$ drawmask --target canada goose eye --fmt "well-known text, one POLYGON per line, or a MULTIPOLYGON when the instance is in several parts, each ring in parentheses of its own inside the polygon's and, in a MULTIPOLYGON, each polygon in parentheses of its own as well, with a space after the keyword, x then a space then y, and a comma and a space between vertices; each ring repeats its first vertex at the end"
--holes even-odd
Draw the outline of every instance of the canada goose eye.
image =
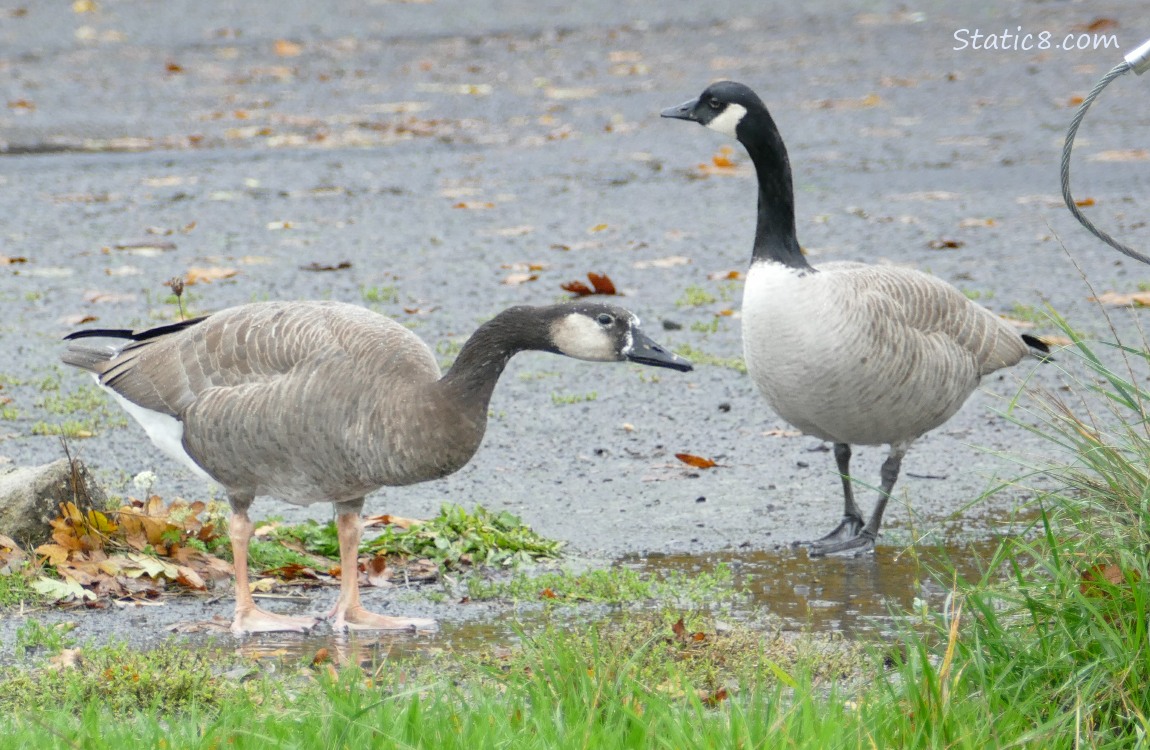
POLYGON ((608 327, 614 324, 615 320, 614 316, 606 313, 600 313, 597 317, 597 321, 600 325, 604 327, 608 327))
POLYGON ((713 98, 708 99, 707 103, 710 108, 714 110, 719 110, 722 106, 721 102, 717 98, 711 97, 713 98))

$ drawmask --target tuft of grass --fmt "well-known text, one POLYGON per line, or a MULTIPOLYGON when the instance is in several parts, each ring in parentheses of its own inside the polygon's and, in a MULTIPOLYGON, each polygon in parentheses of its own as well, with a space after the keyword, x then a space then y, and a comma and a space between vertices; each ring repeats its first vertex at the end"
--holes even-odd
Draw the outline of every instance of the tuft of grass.
POLYGON ((42 597, 36 590, 32 588, 29 576, 20 571, 8 573, 0 573, 0 610, 15 608, 25 604, 37 604, 42 601, 42 597))
POLYGON ((692 285, 685 288, 683 295, 674 303, 679 307, 698 307, 716 302, 716 297, 701 286, 696 285, 692 285))
POLYGON ((591 402, 597 400, 597 392, 593 391, 585 394, 561 394, 554 391, 551 395, 552 402, 556 405, 568 405, 580 403, 591 402))
MULTIPOLYGON (((406 530, 388 525, 380 534, 361 543, 360 552, 429 559, 443 567, 456 568, 466 565, 512 566, 541 559, 558 557, 562 543, 542 537, 521 522, 520 518, 508 512, 493 513, 478 505, 471 514, 460 506, 444 504, 434 519, 417 524, 406 530)), ((308 522, 300 525, 277 527, 273 533, 272 539, 289 539, 300 543, 306 551, 338 560, 338 539, 334 523, 308 522)))
POLYGON ((682 344, 674 350, 675 353, 690 360, 696 365, 707 365, 727 368, 745 374, 747 370, 745 362, 742 357, 725 358, 716 356, 686 344, 682 344))
POLYGON ((32 669, 12 666, 0 669, 0 713, 21 714, 41 714, 46 708, 67 713, 78 712, 86 706, 98 707, 105 715, 131 716, 141 712, 160 712, 170 718, 189 710, 220 709, 246 692, 242 685, 217 673, 221 664, 236 661, 221 651, 192 651, 169 644, 149 651, 141 651, 124 644, 113 645, 83 648, 73 665, 32 669))
POLYGON ((579 573, 547 572, 535 575, 522 571, 506 581, 491 581, 475 578, 468 581, 468 594, 475 601, 506 598, 516 601, 543 601, 559 603, 591 603, 617 605, 656 602, 672 604, 676 606, 706 606, 730 601, 738 597, 730 567, 721 563, 712 572, 687 574, 677 571, 654 575, 645 575, 631 568, 621 567, 591 570, 579 573))
POLYGON ((16 635, 15 648, 17 656, 25 656, 30 651, 41 651, 49 655, 59 654, 63 649, 74 647, 76 640, 69 634, 77 627, 75 623, 68 623, 62 622, 51 625, 46 625, 35 619, 28 619, 18 627, 16 635))
POLYGON ((367 303, 375 305, 390 304, 394 304, 399 302, 399 295, 398 288, 393 285, 386 285, 382 286, 367 286, 361 287, 361 297, 367 303))

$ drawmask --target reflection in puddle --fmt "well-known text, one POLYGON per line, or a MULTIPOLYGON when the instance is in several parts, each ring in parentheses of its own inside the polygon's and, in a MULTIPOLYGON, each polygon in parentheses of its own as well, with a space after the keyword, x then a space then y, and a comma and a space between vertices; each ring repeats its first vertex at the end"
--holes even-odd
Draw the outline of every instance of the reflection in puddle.
MULTIPOLYGON (((662 575, 675 571, 689 575, 713 570, 720 562, 731 566, 736 587, 744 595, 733 607, 732 616, 752 623, 768 616, 781 619, 785 627, 873 640, 898 629, 891 612, 911 611, 919 598, 937 612, 949 589, 937 583, 930 571, 953 569, 968 579, 979 577, 998 544, 994 539, 958 546, 909 550, 887 545, 880 546, 874 554, 856 558, 808 559, 805 551, 729 551, 703 555, 655 555, 627 558, 619 563, 645 573, 662 575)), ((440 620, 438 631, 417 634, 357 632, 336 635, 329 630, 306 634, 266 634, 247 637, 237 646, 237 652, 254 660, 285 663, 318 661, 339 666, 355 664, 369 670, 386 661, 415 656, 427 656, 445 651, 476 652, 515 643, 517 626, 529 633, 545 623, 570 618, 572 625, 619 616, 619 610, 560 608, 549 612, 546 606, 517 608, 513 616, 492 609, 492 619, 440 620)))
POLYGON ((856 558, 831 557, 809 560, 805 551, 732 551, 703 555, 652 555, 626 561, 642 572, 705 572, 722 562, 732 567, 736 585, 749 599, 735 613, 752 619, 766 615, 780 617, 786 625, 816 632, 836 632, 851 637, 872 637, 893 629, 892 611, 911 610, 917 597, 937 609, 949 590, 938 584, 930 571, 954 569, 968 580, 979 576, 998 545, 997 540, 985 540, 958 547, 905 549, 883 545, 872 554, 856 558))

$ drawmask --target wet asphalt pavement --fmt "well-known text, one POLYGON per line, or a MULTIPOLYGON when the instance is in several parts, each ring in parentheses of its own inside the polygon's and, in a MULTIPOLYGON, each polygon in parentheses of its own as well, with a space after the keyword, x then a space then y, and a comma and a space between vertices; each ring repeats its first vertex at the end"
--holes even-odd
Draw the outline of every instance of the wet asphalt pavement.
MULTIPOLYGON (((194 268, 237 273, 188 287, 189 306, 198 314, 253 300, 330 298, 370 305, 409 324, 446 357, 481 322, 508 305, 563 300, 562 283, 606 272, 659 343, 728 359, 741 357, 739 322, 740 283, 724 277, 747 264, 756 208, 753 171, 736 143, 731 175, 700 171, 727 141, 694 125, 659 119, 658 113, 722 77, 748 82, 766 100, 788 145, 795 174, 799 235, 813 262, 850 259, 911 265, 949 280, 997 312, 1017 316, 1048 303, 1088 334, 1109 332, 1076 266, 1098 290, 1135 291, 1150 271, 1096 242, 1068 215, 1059 198, 1058 160, 1073 101, 1150 33, 1128 2, 1010 2, 991 12, 980 3, 872 3, 848 12, 835 3, 733 2, 301 2, 251 3, 98 1, 96 5, 0 1, 0 254, 16 261, 0 267, 0 346, 9 353, 0 371, 8 404, 0 457, 19 464, 44 463, 62 455, 57 438, 32 435, 36 422, 63 420, 42 407, 46 377, 73 391, 90 381, 58 364, 59 340, 85 316, 106 327, 141 327, 173 319, 164 281, 194 268), (1117 39, 1119 50, 954 50, 957 30, 1051 32, 1055 43, 1092 25, 1117 39)), ((534 352, 515 357, 496 390, 486 442, 468 467, 443 481, 379 492, 367 510, 426 518, 444 501, 513 511, 542 533, 591 555, 767 548, 831 528, 842 511, 833 458, 811 438, 791 435, 735 368, 701 364, 691 373, 585 363, 534 352), (673 458, 679 451, 711 458, 721 467, 692 471, 673 458)), ((1028 363, 987 381, 956 417, 911 449, 884 526, 886 544, 936 529, 945 540, 986 534, 1028 495, 1020 489, 968 507, 983 491, 1022 472, 1005 456, 1049 453, 1042 441, 996 415, 1038 366, 1028 363)), ((1146 152, 1148 82, 1127 75, 1104 93, 1079 133, 1074 188, 1096 222, 1137 247, 1149 247, 1146 152)), ((134 423, 70 445, 116 493, 131 494, 130 476, 151 469, 164 497, 221 495, 157 452, 134 423)), ((854 461, 862 481, 876 483, 884 448, 860 448, 854 461)), ((328 506, 300 509, 262 499, 255 514, 327 518, 328 506)), ((1055 365, 1035 370, 1032 384, 1056 389, 1061 371, 1055 365)), ((1134 332, 1138 316, 1116 310, 1115 327, 1134 332)))

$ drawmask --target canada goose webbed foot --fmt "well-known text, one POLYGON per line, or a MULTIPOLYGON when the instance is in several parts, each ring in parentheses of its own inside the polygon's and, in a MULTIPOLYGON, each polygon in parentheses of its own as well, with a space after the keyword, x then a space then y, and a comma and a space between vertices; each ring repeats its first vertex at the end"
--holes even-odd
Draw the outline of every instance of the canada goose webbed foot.
POLYGON ((273 613, 256 607, 243 611, 237 610, 231 628, 232 633, 237 636, 248 634, 271 632, 296 632, 305 633, 315 628, 323 619, 313 616, 292 616, 273 613))
POLYGON ((838 554, 848 554, 856 557, 874 550, 875 544, 875 535, 871 532, 865 530, 851 538, 836 543, 826 544, 814 544, 808 551, 808 557, 812 558, 838 554))
POLYGON ((353 630, 412 631, 412 632, 436 630, 438 626, 434 619, 427 618, 386 616, 370 612, 361 606, 352 606, 341 612, 337 611, 334 613, 333 629, 339 632, 353 630))
POLYGON ((856 538, 864 527, 863 519, 857 515, 847 514, 842 519, 838 526, 829 533, 815 540, 804 540, 794 542, 792 546, 797 547, 801 546, 815 548, 850 540, 856 538))

